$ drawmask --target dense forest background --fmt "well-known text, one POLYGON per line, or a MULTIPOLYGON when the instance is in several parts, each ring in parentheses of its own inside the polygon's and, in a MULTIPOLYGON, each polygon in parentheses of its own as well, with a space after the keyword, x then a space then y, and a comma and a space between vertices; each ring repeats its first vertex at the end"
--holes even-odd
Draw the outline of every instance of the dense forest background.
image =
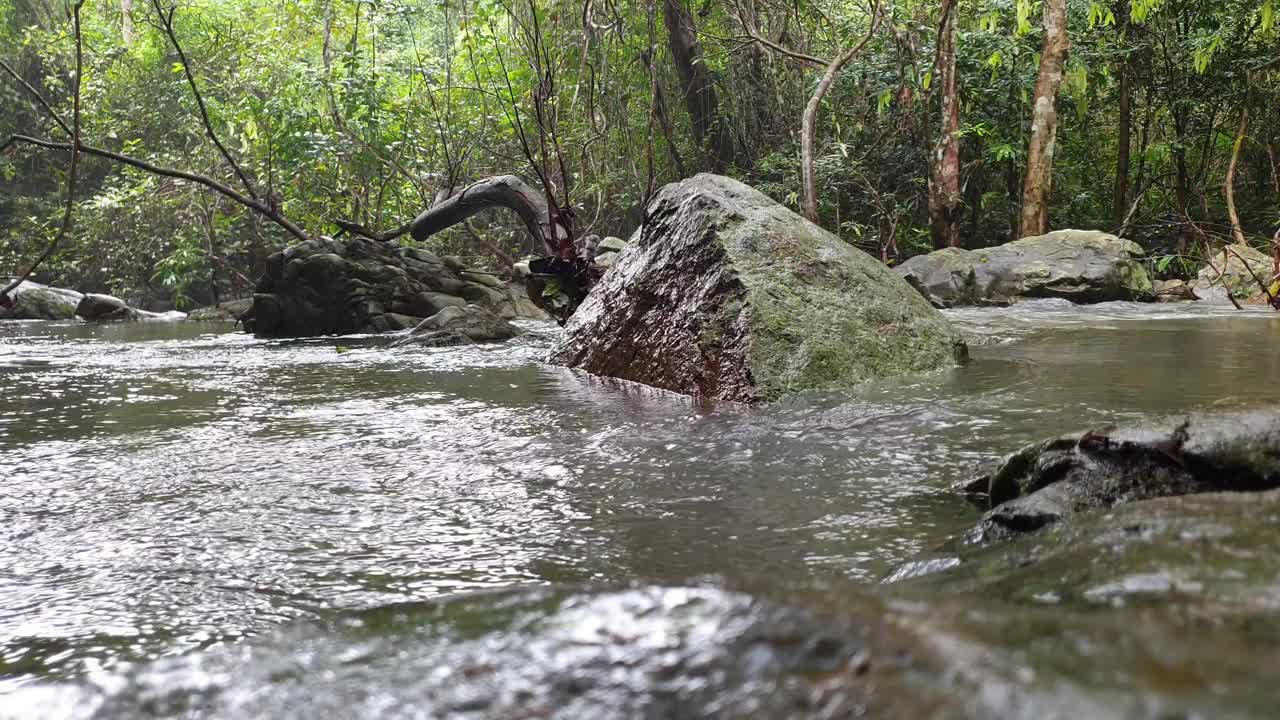
MULTIPOLYGON (((1102 228, 1140 241, 1162 273, 1188 273, 1212 246, 1242 239, 1269 252, 1280 208, 1280 42, 1272 0, 934 0, 183 0, 91 0, 83 6, 82 142, 254 190, 268 205, 312 233, 334 234, 341 219, 372 228, 393 228, 469 182, 498 173, 543 178, 575 213, 577 232, 625 236, 638 225, 646 198, 664 183, 706 170, 727 173, 760 189, 889 263, 951 243, 973 248, 1003 243, 1044 227, 1102 228)), ((194 184, 86 154, 74 203, 75 226, 36 277, 54 284, 113 293, 153 307, 184 307, 247 294, 267 255, 297 238, 227 197, 194 184)), ((76 57, 68 9, 58 0, 0 0, 0 57, 15 74, 0 74, 0 141, 16 133, 67 142, 22 81, 70 118, 76 57)), ((69 154, 15 142, 0 154, 0 272, 18 272, 58 234, 69 154)), ((432 248, 500 269, 534 248, 515 218, 493 212, 431 239, 432 248)))

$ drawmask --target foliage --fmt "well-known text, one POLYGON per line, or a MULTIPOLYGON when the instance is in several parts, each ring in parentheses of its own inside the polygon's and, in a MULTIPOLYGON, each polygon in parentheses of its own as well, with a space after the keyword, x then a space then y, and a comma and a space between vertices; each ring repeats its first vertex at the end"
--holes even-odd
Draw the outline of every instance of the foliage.
MULTIPOLYGON (((534 178, 521 138, 548 137, 559 149, 531 154, 577 209, 579 231, 626 236, 637 224, 648 192, 686 172, 704 169, 667 41, 663 0, 306 0, 264 3, 247 0, 182 0, 174 22, 217 135, 273 201, 310 233, 334 233, 336 218, 389 229, 412 217, 441 192, 490 174, 514 172, 534 178), (539 90, 548 90, 543 124, 534 115, 539 90)), ((1238 112, 1248 106, 1254 116, 1235 186, 1246 232, 1262 241, 1276 230, 1278 187, 1271 158, 1280 151, 1280 47, 1273 0, 1070 0, 1071 51, 1059 103, 1061 125, 1055 167, 1052 225, 1111 229, 1122 72, 1132 78, 1131 236, 1167 256, 1190 220, 1209 233, 1226 221, 1221 189, 1238 112)), ((846 68, 820 108, 817 169, 823 224, 868 251, 889 258, 928 250, 927 188, 937 100, 932 88, 937 4, 902 0, 881 6, 884 21, 856 63, 846 68)), ((156 306, 204 303, 248 291, 268 255, 291 240, 272 224, 205 190, 87 157, 76 232, 47 267, 43 279, 88 290, 107 290, 156 306)), ((747 39, 754 33, 795 52, 828 59, 859 40, 871 21, 867 4, 851 0, 682 2, 697 21, 705 62, 719 91, 719 116, 736 148, 731 173, 795 208, 799 186, 799 117, 822 69, 747 39)), ((1039 4, 1030 0, 961 0, 957 54, 960 93, 965 245, 976 247, 1008 241, 1015 231, 1039 45, 1039 4)), ((88 142, 234 184, 237 178, 205 134, 184 70, 150 3, 89 2, 86 6, 85 136, 88 142), (124 8, 131 8, 133 37, 125 38, 124 8)), ((0 271, 17 270, 54 231, 65 158, 42 151, 13 148, 0 156, 0 271)), ((0 0, 0 55, 66 113, 71 50, 60 8, 43 0, 0 0)), ((533 248, 511 219, 495 215, 432 239, 433 248, 483 262, 497 249, 518 256, 533 248)), ((57 131, 7 77, 0 90, 0 134, 24 133, 57 138, 57 131)))

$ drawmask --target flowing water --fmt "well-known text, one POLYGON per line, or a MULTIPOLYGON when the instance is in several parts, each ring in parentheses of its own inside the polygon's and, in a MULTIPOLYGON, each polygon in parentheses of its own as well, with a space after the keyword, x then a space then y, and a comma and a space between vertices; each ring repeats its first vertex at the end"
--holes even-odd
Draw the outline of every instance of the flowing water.
POLYGON ((1088 307, 1036 301, 1012 308, 951 311, 950 317, 970 340, 972 363, 953 371, 877 383, 852 394, 806 397, 764 409, 717 406, 539 364, 556 331, 539 323, 513 344, 435 350, 383 348, 379 337, 266 341, 208 324, 0 324, 0 706, 35 712, 29 690, 106 674, 169 656, 198 657, 285 628, 477 591, 524 587, 713 584, 781 601, 866 587, 972 524, 976 514, 946 489, 1024 443, 1065 431, 1218 406, 1246 407, 1280 402, 1279 319, 1271 312, 1192 305, 1111 304, 1088 307))

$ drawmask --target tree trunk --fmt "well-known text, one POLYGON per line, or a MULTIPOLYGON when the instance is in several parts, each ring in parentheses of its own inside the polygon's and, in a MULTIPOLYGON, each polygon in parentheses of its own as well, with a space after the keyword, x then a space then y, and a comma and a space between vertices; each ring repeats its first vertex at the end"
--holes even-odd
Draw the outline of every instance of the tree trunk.
POLYGON ((870 40, 874 34, 879 18, 879 2, 873 4, 870 17, 870 26, 867 34, 857 45, 842 52, 828 64, 823 75, 807 103, 803 114, 801 131, 802 211, 803 216, 812 222, 818 222, 818 211, 816 181, 816 158, 815 143, 817 114, 822 101, 836 79, 840 71, 870 40))
MULTIPOLYGON (((1119 72, 1118 127, 1116 173, 1113 193, 1112 212, 1112 228, 1120 228, 1127 213, 1132 125, 1132 76, 1127 55, 1120 62, 1119 72)), ((1120 41, 1123 46, 1127 44, 1129 19, 1129 0, 1119 0, 1116 4, 1115 13, 1120 23, 1120 41)))
POLYGON ((120 0, 121 17, 121 35, 123 47, 132 47, 135 37, 135 29, 132 16, 133 0, 120 0))
POLYGON ((728 125, 720 118, 717 94, 700 46, 693 17, 679 0, 664 0, 664 16, 669 38, 669 46, 681 83, 681 89, 691 121, 695 140, 706 157, 707 165, 717 172, 724 172, 734 161, 734 148, 728 125))
POLYGON ((960 187, 960 167, 958 135, 959 129, 959 107, 957 89, 955 0, 944 0, 939 23, 936 75, 941 92, 941 121, 934 150, 932 171, 929 180, 929 211, 933 244, 936 248, 960 247, 960 224, 963 212, 963 205, 960 187))
POLYGON ((1249 110, 1247 104, 1241 111, 1239 123, 1233 145, 1231 156, 1223 186, 1234 242, 1244 245, 1246 241, 1234 200, 1234 180, 1241 150, 1247 133, 1249 118, 1249 110))
POLYGON ((1048 214, 1052 185, 1053 159, 1055 151, 1057 124, 1055 104, 1069 47, 1067 28, 1066 0, 1045 0, 1043 7, 1044 40, 1034 97, 1026 176, 1024 181, 1019 236, 1024 237, 1046 233, 1049 227, 1048 214))

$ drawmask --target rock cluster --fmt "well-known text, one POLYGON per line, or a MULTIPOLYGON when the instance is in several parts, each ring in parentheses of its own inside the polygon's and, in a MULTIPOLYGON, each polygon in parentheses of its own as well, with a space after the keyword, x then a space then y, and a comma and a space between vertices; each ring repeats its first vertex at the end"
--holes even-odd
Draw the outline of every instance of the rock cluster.
POLYGON ((382 332, 410 329, 447 308, 475 304, 504 318, 537 317, 540 313, 517 288, 504 284, 491 274, 469 269, 454 258, 441 258, 430 252, 360 237, 338 240, 322 236, 269 256, 265 273, 255 291, 252 307, 244 318, 245 329, 261 336, 281 337, 382 332))

